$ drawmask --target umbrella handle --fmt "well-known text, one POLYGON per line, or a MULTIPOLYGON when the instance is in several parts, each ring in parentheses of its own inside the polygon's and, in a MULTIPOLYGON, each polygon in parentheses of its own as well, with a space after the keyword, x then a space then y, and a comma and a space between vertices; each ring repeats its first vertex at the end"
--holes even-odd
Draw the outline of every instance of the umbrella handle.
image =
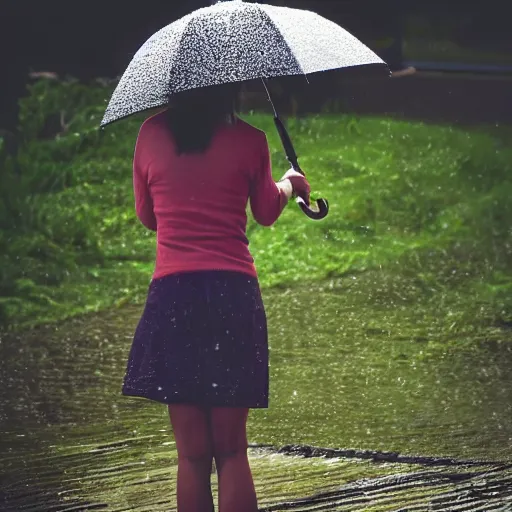
MULTIPOLYGON (((273 119, 279 134, 289 162, 294 170, 304 176, 305 174, 299 166, 297 156, 290 138, 285 127, 280 118, 276 115, 273 119)), ((326 217, 329 211, 329 205, 327 199, 316 199, 316 208, 314 209, 309 206, 302 197, 295 197, 296 202, 306 216, 314 220, 320 220, 326 217)))
POLYGON ((301 209, 307 216, 313 220, 320 220, 326 217, 329 211, 329 205, 327 200, 322 198, 315 200, 316 204, 316 208, 312 208, 308 206, 302 197, 296 197, 295 200, 298 205, 301 209))

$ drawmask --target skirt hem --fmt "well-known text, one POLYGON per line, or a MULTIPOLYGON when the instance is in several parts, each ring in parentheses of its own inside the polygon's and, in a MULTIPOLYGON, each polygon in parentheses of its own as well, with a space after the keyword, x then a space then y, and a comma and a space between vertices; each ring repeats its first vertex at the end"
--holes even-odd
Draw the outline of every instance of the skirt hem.
POLYGON ((156 396, 144 390, 124 387, 121 394, 127 397, 143 398, 149 400, 161 403, 166 405, 179 404, 188 404, 209 407, 231 407, 238 408, 261 409, 269 409, 268 402, 263 404, 259 403, 249 402, 242 403, 234 401, 210 400, 206 400, 202 401, 196 398, 191 397, 175 398, 164 398, 161 396, 156 396))

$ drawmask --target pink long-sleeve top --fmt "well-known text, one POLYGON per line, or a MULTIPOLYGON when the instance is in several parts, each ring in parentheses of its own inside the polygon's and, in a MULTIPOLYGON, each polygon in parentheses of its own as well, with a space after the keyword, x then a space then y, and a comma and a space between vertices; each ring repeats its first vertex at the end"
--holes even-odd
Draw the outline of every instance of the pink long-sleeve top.
POLYGON ((133 169, 133 179, 136 213, 143 225, 157 232, 157 253, 153 279, 176 273, 205 270, 231 270, 257 276, 246 233, 248 201, 256 222, 269 227, 277 220, 287 202, 286 194, 273 181, 268 144, 265 133, 237 118, 234 124, 225 123, 217 130, 208 149, 203 154, 187 154, 177 155, 172 134, 168 128, 165 111, 146 120, 141 127, 136 144, 133 169))

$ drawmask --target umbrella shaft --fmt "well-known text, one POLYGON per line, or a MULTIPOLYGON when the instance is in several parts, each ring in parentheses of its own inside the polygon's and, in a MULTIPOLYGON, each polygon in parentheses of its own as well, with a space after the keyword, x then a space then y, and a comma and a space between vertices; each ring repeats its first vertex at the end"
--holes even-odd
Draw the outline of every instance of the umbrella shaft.
POLYGON ((282 142, 288 160, 293 169, 298 172, 304 175, 298 163, 298 158, 293 146, 292 142, 286 129, 281 119, 277 116, 278 117, 274 117, 274 121, 282 142))
POLYGON ((262 77, 262 81, 273 109, 274 113, 274 122, 278 131, 280 137, 288 160, 293 169, 298 172, 304 175, 304 173, 301 169, 298 163, 298 158, 294 148, 293 144, 285 127, 282 121, 279 116, 278 112, 272 99, 266 80, 262 77))

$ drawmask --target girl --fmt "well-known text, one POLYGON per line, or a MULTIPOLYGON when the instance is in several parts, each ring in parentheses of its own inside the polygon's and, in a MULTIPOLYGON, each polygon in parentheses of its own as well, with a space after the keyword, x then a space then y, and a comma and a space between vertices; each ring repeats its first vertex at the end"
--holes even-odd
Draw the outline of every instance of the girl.
POLYGON ((122 392, 125 396, 137 396, 167 404, 178 454, 177 499, 179 512, 211 512, 214 508, 210 484, 212 459, 216 462, 220 512, 257 512, 257 499, 247 456, 246 422, 250 408, 268 408, 269 385, 267 324, 256 271, 246 235, 246 209, 249 201, 255 221, 268 227, 276 221, 293 194, 301 196, 309 204, 310 185, 302 175, 290 169, 277 184, 272 178, 269 150, 265 134, 235 116, 235 107, 240 89, 239 85, 225 85, 181 93, 171 98, 168 109, 146 120, 140 129, 134 154, 133 177, 136 213, 144 226, 157 232, 156 264, 143 314, 137 327, 129 356, 122 392))

